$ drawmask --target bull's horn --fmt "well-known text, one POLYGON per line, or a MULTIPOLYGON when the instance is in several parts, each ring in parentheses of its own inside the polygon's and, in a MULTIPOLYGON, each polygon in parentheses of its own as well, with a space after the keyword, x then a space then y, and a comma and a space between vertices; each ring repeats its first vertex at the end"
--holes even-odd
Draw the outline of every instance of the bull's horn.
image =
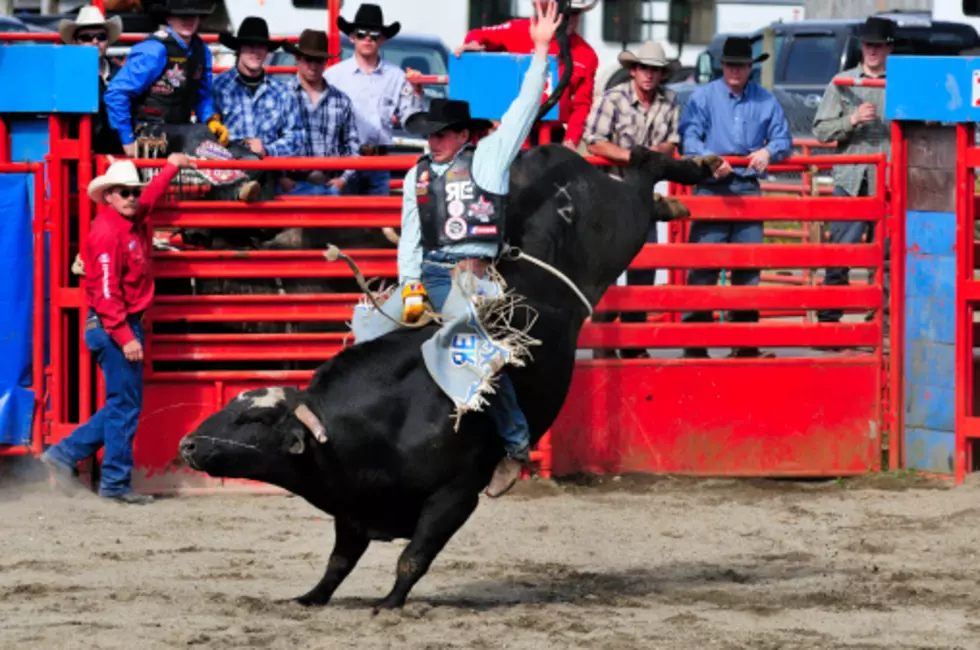
POLYGON ((318 418, 309 408, 306 404, 300 403, 294 410, 295 415, 310 431, 318 442, 322 444, 327 443, 327 437, 325 428, 318 418))

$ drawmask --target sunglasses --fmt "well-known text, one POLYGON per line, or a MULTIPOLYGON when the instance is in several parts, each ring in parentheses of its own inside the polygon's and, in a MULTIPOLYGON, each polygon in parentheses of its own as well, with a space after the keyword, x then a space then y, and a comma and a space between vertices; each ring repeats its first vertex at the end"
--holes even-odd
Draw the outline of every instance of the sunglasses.
POLYGON ((137 189, 127 188, 120 188, 115 191, 120 197, 124 199, 135 198, 139 198, 141 195, 141 190, 137 189))
POLYGON ((105 32, 91 32, 87 33, 75 34, 75 40, 79 42, 102 42, 107 41, 108 37, 105 32))
POLYGON ((380 39, 381 35, 381 30, 374 30, 356 29, 355 34, 356 38, 360 39, 364 39, 370 37, 371 39, 376 41, 380 39))

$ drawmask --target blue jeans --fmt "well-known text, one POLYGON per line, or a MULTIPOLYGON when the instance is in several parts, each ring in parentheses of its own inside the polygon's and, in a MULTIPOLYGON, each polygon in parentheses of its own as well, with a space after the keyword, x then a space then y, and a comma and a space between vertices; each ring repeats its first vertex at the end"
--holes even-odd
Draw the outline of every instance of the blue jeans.
MULTIPOLYGON (((93 354, 104 375, 106 390, 106 401, 103 407, 86 423, 75 429, 72 434, 47 450, 46 454, 54 460, 73 469, 81 461, 92 456, 104 445, 99 494, 103 496, 114 496, 131 491, 131 475, 133 467, 132 447, 143 399, 143 363, 127 361, 120 346, 112 340, 95 315, 89 311, 85 334, 85 345, 93 354)), ((138 318, 130 315, 128 322, 140 344, 144 343, 144 329, 138 318)))
MULTIPOLYGON (((874 242, 876 226, 875 222, 839 221, 832 221, 830 225, 830 244, 856 244, 861 243, 862 236, 867 232, 867 243, 874 242)), ((890 238, 886 237, 883 264, 883 305, 884 329, 887 337, 889 331, 890 303, 890 238)), ((849 268, 836 267, 826 269, 824 286, 849 286, 849 268)), ((817 316, 819 322, 839 322, 843 316, 843 310, 839 309, 818 310, 817 316)), ((838 186, 834 186, 833 196, 849 198, 850 194, 838 186)), ((868 196, 866 180, 859 189, 858 196, 868 196)))
MULTIPOLYGON (((503 440, 506 453, 509 457, 527 462, 529 450, 529 429, 527 421, 518 403, 515 390, 512 382, 506 373, 500 373, 496 394, 490 397, 488 413, 495 423, 498 433, 503 440)), ((421 279, 431 303, 437 311, 442 309, 452 287, 451 269, 436 263, 454 264, 464 258, 440 251, 431 251, 424 254, 421 279)))
POLYGON ((350 195, 364 195, 387 196, 391 194, 390 184, 391 178, 391 171, 357 171, 353 176, 345 188, 344 193, 350 195))
POLYGON ((294 196, 336 196, 341 193, 333 186, 325 185, 315 185, 307 181, 296 181, 296 186, 292 191, 284 194, 294 196))
MULTIPOLYGON (((689 242, 711 244, 726 243, 763 244, 763 222, 729 221, 696 221, 691 224, 689 242)), ((704 196, 761 196, 761 191, 758 182, 753 179, 742 179, 737 177, 727 182, 700 185, 695 188, 694 194, 704 196)), ((692 269, 688 275, 688 284, 694 286, 711 286, 718 282, 720 269, 692 269)), ((758 285, 760 281, 760 271, 751 269, 737 269, 732 271, 732 285, 753 286, 758 285)), ((688 312, 681 318, 685 322, 712 322, 711 312, 688 312)), ((759 316, 757 311, 736 311, 731 318, 736 322, 758 322, 759 316)))

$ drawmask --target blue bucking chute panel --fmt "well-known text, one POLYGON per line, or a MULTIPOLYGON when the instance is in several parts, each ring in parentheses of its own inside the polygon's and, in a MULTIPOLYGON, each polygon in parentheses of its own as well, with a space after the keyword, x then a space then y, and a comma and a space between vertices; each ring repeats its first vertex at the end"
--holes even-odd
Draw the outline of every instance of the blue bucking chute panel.
POLYGON ((0 392, 0 444, 29 445, 35 396, 31 389, 33 328, 33 239, 30 195, 33 181, 31 174, 1 174, 0 179, 0 271, 4 279, 0 284, 0 392))

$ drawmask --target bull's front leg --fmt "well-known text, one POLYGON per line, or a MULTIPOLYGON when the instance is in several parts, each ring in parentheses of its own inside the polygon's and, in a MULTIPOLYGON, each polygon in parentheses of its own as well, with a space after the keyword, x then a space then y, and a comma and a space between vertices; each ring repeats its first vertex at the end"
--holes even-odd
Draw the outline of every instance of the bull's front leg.
POLYGON ((380 609, 390 609, 399 608, 404 605, 410 591, 428 570, 432 562, 448 541, 466 521, 476 508, 479 496, 478 492, 464 489, 448 487, 432 496, 422 511, 413 537, 398 559, 396 583, 391 591, 373 610, 376 615, 380 609))
POLYGON ((351 572, 369 545, 369 539, 359 529, 342 519, 338 518, 335 521, 335 544, 327 565, 324 575, 317 585, 309 592, 295 599, 299 603, 306 606, 323 606, 327 604, 336 590, 342 582, 351 572))

